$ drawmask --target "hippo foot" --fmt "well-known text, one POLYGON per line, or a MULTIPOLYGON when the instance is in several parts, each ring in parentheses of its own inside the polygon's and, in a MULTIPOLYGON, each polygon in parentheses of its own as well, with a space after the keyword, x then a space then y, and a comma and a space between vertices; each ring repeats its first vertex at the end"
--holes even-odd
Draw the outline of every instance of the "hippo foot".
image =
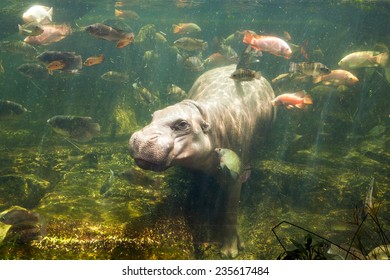
POLYGON ((222 247, 220 251, 222 257, 231 259, 237 257, 240 249, 241 250, 244 249, 244 245, 240 240, 239 236, 237 235, 236 235, 231 238, 224 238, 224 241, 222 247))

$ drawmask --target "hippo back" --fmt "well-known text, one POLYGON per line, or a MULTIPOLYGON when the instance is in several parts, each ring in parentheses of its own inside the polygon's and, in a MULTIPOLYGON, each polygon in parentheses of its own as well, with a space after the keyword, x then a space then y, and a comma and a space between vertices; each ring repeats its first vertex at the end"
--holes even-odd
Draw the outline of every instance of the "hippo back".
POLYGON ((261 133, 267 128, 274 118, 274 111, 271 102, 274 98, 274 92, 268 81, 264 77, 245 82, 237 82, 229 77, 236 70, 236 65, 230 65, 211 70, 205 73, 198 78, 189 92, 189 98, 197 102, 198 106, 202 109, 206 119, 210 124, 210 137, 213 141, 214 147, 219 147, 230 148, 240 155, 243 160, 247 160, 248 155, 251 142, 254 133, 261 133))

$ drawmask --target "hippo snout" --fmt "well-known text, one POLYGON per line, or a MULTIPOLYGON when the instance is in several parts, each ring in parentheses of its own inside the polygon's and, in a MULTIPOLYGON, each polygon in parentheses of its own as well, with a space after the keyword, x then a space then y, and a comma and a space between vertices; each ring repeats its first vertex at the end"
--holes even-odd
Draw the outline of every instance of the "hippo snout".
POLYGON ((138 166, 143 169, 150 170, 158 172, 163 171, 170 167, 171 159, 170 157, 174 142, 169 136, 159 131, 152 129, 145 129, 140 131, 135 132, 131 137, 129 141, 129 150, 130 154, 135 161, 138 166))

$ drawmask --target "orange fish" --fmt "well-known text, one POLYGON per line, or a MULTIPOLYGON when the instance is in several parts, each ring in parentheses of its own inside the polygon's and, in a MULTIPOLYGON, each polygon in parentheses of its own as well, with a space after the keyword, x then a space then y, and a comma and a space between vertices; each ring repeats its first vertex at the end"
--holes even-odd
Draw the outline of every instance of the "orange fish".
POLYGON ((313 83, 317 83, 321 82, 326 85, 338 85, 336 86, 342 85, 351 86, 357 83, 360 80, 348 71, 344 70, 332 70, 329 74, 321 75, 314 78, 313 79, 313 83))
POLYGON ((268 52, 277 56, 281 56, 289 60, 292 51, 289 45, 283 40, 277 37, 273 36, 269 36, 255 35, 248 31, 246 31, 243 40, 244 43, 251 45, 251 47, 257 50, 262 51, 268 52))
POLYGON ((65 65, 64 61, 60 60, 56 60, 51 62, 46 66, 46 70, 47 69, 49 74, 52 75, 54 70, 60 70, 65 68, 66 64, 65 65))
POLYGON ((187 34, 191 33, 200 32, 201 30, 201 29, 197 24, 193 23, 179 23, 178 25, 174 24, 172 25, 173 29, 173 33, 178 34, 187 34))
POLYGON ((298 91, 300 92, 292 93, 288 93, 282 94, 278 96, 272 101, 271 102, 273 106, 284 106, 288 109, 291 109, 295 107, 298 108, 303 109, 306 105, 313 104, 313 102, 310 96, 306 95, 306 91, 298 91))
POLYGON ((134 20, 139 20, 140 18, 140 17, 135 11, 129 10, 123 10, 115 9, 115 16, 124 18, 128 18, 134 20))
POLYGON ((134 41, 134 34, 132 31, 131 33, 127 33, 123 38, 118 41, 116 47, 119 48, 123 48, 128 45, 132 44, 134 41))
POLYGON ((101 55, 95 57, 91 57, 87 58, 83 64, 86 66, 90 66, 102 63, 105 59, 105 56, 103 54, 99 54, 101 55))

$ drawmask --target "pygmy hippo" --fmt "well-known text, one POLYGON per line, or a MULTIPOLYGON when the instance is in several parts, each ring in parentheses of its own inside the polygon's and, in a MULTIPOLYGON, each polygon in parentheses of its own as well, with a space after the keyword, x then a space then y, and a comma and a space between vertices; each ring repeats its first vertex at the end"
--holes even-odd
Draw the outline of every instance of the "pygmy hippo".
POLYGON ((237 231, 237 214, 241 188, 243 180, 239 178, 235 180, 224 175, 219 168, 219 158, 214 149, 219 148, 225 148, 233 150, 240 157, 242 162, 247 162, 250 151, 252 139, 255 134, 264 132, 272 121, 274 116, 273 108, 271 102, 275 96, 273 90, 265 78, 255 79, 251 81, 237 82, 230 78, 237 65, 231 65, 210 70, 203 74, 196 80, 189 93, 189 98, 171 106, 154 112, 151 123, 133 134, 129 141, 129 150, 137 165, 144 169, 160 172, 172 166, 183 166, 188 168, 202 171, 215 177, 225 194, 225 198, 222 217, 223 242, 221 252, 223 256, 234 257, 238 254, 238 249, 241 247, 237 231))

